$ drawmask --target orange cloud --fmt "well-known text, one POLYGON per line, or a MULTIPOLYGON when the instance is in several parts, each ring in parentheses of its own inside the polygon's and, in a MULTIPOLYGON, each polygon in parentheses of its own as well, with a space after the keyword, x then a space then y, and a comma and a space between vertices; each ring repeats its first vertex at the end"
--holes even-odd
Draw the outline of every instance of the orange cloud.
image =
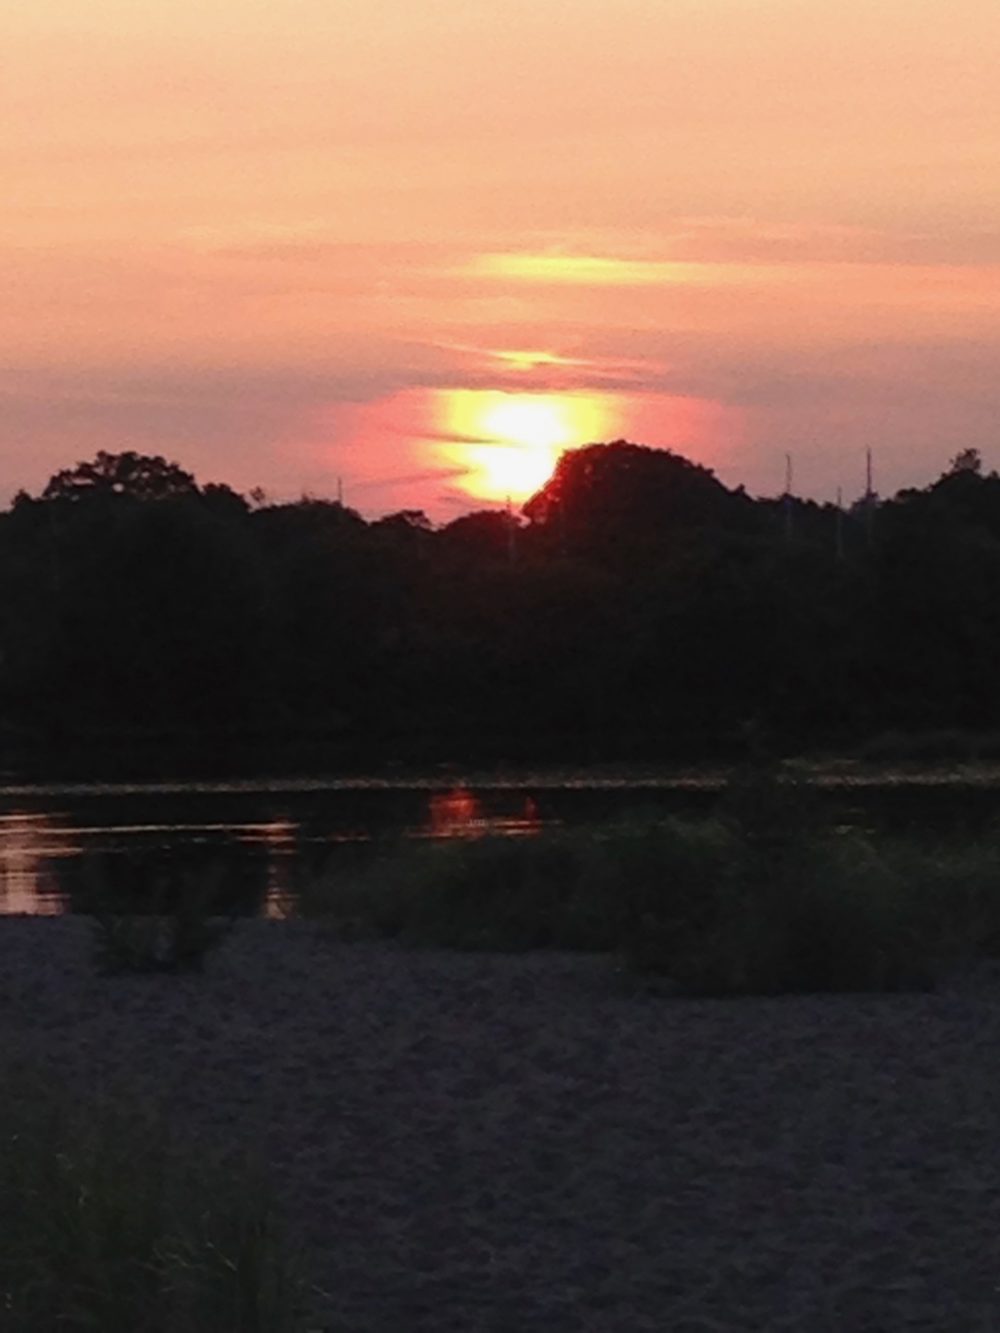
POLYGON ((495 253, 478 256, 464 269, 471 277, 549 283, 564 283, 593 286, 618 286, 713 282, 719 280, 714 266, 668 261, 628 259, 591 255, 527 254, 521 253, 495 253))

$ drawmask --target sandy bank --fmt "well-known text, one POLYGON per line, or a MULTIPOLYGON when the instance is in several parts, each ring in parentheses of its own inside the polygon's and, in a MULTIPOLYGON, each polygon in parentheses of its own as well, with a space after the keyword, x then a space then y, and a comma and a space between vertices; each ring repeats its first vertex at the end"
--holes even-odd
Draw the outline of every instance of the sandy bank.
POLYGON ((158 1098, 200 1131, 244 1136, 261 1147, 328 1300, 321 1323, 337 1333, 542 1333, 684 1333, 688 1330, 983 1330, 1000 1326, 1000 990, 987 982, 934 996, 818 998, 723 1002, 665 1000, 627 990, 606 959, 560 955, 476 956, 329 944, 309 925, 248 922, 200 978, 99 979, 90 968, 85 922, 10 918, 0 921, 0 1041, 5 1059, 31 1053, 83 1088, 116 1081, 158 1098))

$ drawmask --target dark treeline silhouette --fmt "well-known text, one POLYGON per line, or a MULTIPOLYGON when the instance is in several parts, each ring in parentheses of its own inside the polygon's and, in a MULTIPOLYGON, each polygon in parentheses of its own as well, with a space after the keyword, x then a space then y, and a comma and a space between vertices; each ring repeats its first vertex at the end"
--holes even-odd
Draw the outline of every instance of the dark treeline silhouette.
POLYGON ((736 754, 757 736, 784 750, 849 746, 879 731, 996 727, 1000 722, 1000 478, 968 450, 934 483, 883 501, 870 496, 848 511, 788 497, 757 500, 675 453, 619 442, 570 451, 520 517, 484 510, 435 528, 421 512, 404 511, 370 522, 342 504, 315 499, 280 505, 207 484, 162 458, 106 454, 55 475, 37 498, 20 493, 0 521, 0 718, 11 754, 108 756, 122 744, 205 762, 237 752, 268 758, 293 754, 329 768, 382 761, 664 759, 736 754))

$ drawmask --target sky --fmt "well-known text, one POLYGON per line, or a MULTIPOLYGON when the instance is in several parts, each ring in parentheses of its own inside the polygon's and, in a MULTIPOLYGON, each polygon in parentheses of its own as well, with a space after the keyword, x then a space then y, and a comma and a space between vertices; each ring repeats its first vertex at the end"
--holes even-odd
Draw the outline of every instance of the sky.
POLYGON ((790 452, 795 490, 824 500, 863 489, 865 448, 873 448, 878 491, 930 482, 966 446, 1000 467, 1000 5, 990 0, 307 0, 3 0, 0 162, 0 502, 101 449, 164 454, 208 480, 264 489, 273 500, 337 494, 367 515, 421 507, 437 520, 532 493, 564 447, 621 437, 678 450, 756 494, 780 493, 790 452))

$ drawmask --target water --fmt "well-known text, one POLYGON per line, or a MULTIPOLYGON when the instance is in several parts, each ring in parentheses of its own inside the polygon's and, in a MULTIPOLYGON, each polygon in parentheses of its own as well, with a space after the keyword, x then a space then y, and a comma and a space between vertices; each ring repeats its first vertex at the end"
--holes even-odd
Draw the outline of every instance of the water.
MULTIPOLYGON (((469 785, 438 777, 399 782, 302 780, 283 782, 21 785, 0 786, 0 914, 54 914, 83 909, 95 874, 128 883, 131 875, 138 892, 160 868, 224 868, 230 901, 246 912, 278 915, 292 906, 301 873, 330 872, 368 854, 385 840, 473 836, 487 832, 523 837, 550 826, 586 824, 634 809, 707 813, 718 796, 719 780, 695 776, 636 780, 563 775, 512 782, 479 778, 469 785)), ((834 786, 839 816, 863 828, 878 824, 924 836, 930 831, 976 830, 995 818, 1000 802, 998 781, 886 780, 834 786)))
MULTIPOLYGON (((26 786, 0 787, 0 914, 55 914, 79 909, 87 887, 81 873, 87 864, 126 875, 155 865, 223 866, 240 882, 236 892, 246 910, 278 915, 293 902, 298 874, 333 867, 389 839, 443 838, 488 833, 525 836, 545 827, 602 818, 643 801, 664 800, 667 792, 620 783, 569 782, 479 786, 474 790, 459 783, 428 779, 399 784, 382 782, 186 783, 26 786)), ((672 793, 672 808, 684 803, 683 787, 672 793)), ((689 792, 697 800, 697 784, 689 792)))

